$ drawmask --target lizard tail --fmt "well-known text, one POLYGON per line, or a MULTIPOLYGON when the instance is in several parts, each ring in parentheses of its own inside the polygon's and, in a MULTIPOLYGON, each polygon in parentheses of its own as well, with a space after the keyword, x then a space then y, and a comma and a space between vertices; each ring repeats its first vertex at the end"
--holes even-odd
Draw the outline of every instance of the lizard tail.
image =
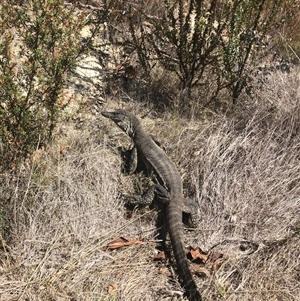
POLYGON ((182 226, 181 221, 182 217, 181 210, 178 204, 172 200, 171 200, 167 207, 168 207, 167 212, 168 228, 172 246, 175 258, 177 265, 179 275, 183 284, 183 286, 190 301, 201 301, 202 299, 201 295, 194 280, 187 261, 186 255, 182 241, 182 226))

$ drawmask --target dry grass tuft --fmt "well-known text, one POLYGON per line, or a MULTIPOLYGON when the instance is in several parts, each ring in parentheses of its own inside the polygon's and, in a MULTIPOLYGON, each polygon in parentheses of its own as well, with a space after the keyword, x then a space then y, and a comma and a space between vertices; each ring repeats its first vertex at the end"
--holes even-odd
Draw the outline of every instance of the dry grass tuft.
POLYGON ((37 164, 28 166, 29 170, 24 171, 24 175, 15 180, 16 185, 11 202, 11 209, 14 209, 10 242, 6 244, 1 256, 0 293, 2 300, 129 300, 140 300, 141 296, 146 300, 151 300, 151 290, 165 290, 164 277, 158 275, 158 270, 151 262, 153 248, 133 246, 121 251, 105 252, 107 244, 117 236, 123 236, 127 238, 144 237, 154 232, 154 226, 145 225, 143 229, 138 227, 140 216, 127 221, 124 216, 124 208, 118 197, 117 185, 120 174, 120 159, 107 145, 102 131, 97 138, 97 132, 68 129, 68 134, 55 143, 37 164), (66 155, 59 154, 63 144, 66 155))
MULTIPOLYGON (((121 162, 117 147, 121 145, 127 146, 129 140, 110 122, 100 118, 84 123, 79 130, 71 124, 64 125, 52 146, 25 166, 18 176, 7 175, 2 177, 3 194, 9 202, 10 216, 10 236, 5 240, 1 237, 0 295, 2 300, 181 300, 182 290, 177 280, 171 275, 172 269, 152 260, 155 254, 155 214, 134 212, 131 218, 127 218, 118 193, 133 189, 133 179, 121 174, 121 162), (145 239, 145 245, 135 245, 110 252, 106 251, 107 244, 117 236, 136 239, 145 239)), ((200 208, 199 227, 194 231, 186 233, 186 244, 200 247, 204 250, 218 250, 224 254, 224 259, 209 278, 195 278, 206 300, 300 300, 299 278, 300 220, 300 92, 296 69, 294 73, 283 75, 279 73, 268 79, 265 90, 245 108, 236 108, 231 117, 214 115, 199 121, 178 120, 166 115, 160 120, 152 113, 142 121, 148 132, 164 138, 163 143, 167 152, 178 166, 182 175, 186 194, 196 199, 200 208)))
POLYGON ((298 300, 300 296, 299 278, 300 190, 300 104, 299 69, 290 74, 275 73, 265 84, 265 88, 257 98, 257 102, 250 107, 237 109, 230 118, 218 116, 213 117, 207 122, 202 122, 202 127, 196 122, 189 122, 185 124, 164 122, 164 133, 176 133, 171 138, 170 152, 180 168, 186 192, 196 199, 200 208, 200 216, 199 231, 187 236, 190 244, 196 244, 205 250, 219 250, 225 255, 224 262, 211 278, 211 282, 199 281, 199 286, 207 300, 298 300))

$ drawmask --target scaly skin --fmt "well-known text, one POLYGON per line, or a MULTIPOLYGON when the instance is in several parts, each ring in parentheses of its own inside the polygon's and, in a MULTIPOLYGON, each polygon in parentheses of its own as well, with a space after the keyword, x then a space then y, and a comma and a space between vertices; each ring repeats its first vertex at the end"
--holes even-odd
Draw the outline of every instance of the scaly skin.
POLYGON ((201 295, 197 288, 196 284, 190 271, 183 244, 182 219, 183 200, 184 198, 181 177, 175 165, 159 146, 146 134, 138 118, 126 111, 122 110, 117 110, 113 112, 102 112, 102 115, 112 120, 125 132, 133 139, 136 148, 145 164, 154 170, 160 180, 160 184, 166 189, 167 196, 165 197, 169 200, 166 205, 168 228, 172 246, 178 269, 179 275, 182 281, 183 286, 188 296, 191 301, 201 301, 201 295))

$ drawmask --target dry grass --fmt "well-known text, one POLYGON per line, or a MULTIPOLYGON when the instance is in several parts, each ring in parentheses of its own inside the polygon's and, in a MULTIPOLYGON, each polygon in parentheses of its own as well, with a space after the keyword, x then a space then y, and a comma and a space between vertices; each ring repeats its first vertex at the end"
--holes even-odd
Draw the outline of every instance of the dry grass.
MULTIPOLYGON (((190 243, 200 245, 204 250, 219 249, 227 258, 211 279, 209 288, 205 289, 208 283, 200 282, 199 286, 204 288, 207 300, 217 300, 222 294, 225 300, 298 300, 300 296, 299 275, 300 185, 300 110, 299 69, 290 74, 275 73, 267 82, 265 89, 258 98, 258 103, 248 109, 242 108, 236 110, 231 118, 216 116, 200 129, 198 123, 190 123, 185 127, 176 126, 178 133, 173 139, 172 152, 177 163, 181 168, 187 193, 193 193, 200 207, 200 220, 199 229, 194 237, 190 238, 190 243)), ((171 132, 170 127, 165 132, 171 132)))
MULTIPOLYGON (((9 197, 10 221, 11 228, 9 238, 2 239, 0 275, 0 300, 180 300, 181 289, 177 280, 171 274, 172 268, 152 261, 155 251, 155 214, 135 212, 131 218, 126 217, 124 206, 119 198, 119 190, 132 188, 131 178, 124 177, 120 171, 121 159, 116 149, 121 143, 128 144, 127 138, 110 122, 101 118, 83 123, 77 130, 72 123, 63 125, 54 143, 47 151, 36 156, 34 161, 25 165, 17 177, 2 176, 3 196, 9 197), (135 245, 115 251, 105 251, 107 244, 117 236, 145 239, 145 245, 135 245)), ((186 243, 207 250, 218 250, 224 254, 224 259, 209 278, 196 278, 199 288, 203 293, 204 300, 300 300, 299 240, 300 226, 300 109, 299 69, 288 75, 275 74, 269 80, 263 93, 256 97, 257 104, 251 102, 247 108, 236 109, 230 117, 213 115, 200 121, 179 120, 165 115, 161 120, 153 116, 142 121, 148 131, 164 138, 166 151, 177 164, 183 177, 185 192, 196 199, 200 207, 199 226, 194 232, 186 232, 186 243)))
POLYGON ((144 238, 153 237, 155 230, 154 223, 140 225, 142 217, 135 214, 129 221, 125 217, 124 208, 119 199, 117 190, 120 173, 120 158, 107 145, 103 130, 104 126, 100 120, 97 128, 92 131, 67 129, 67 138, 63 135, 38 162, 27 167, 17 179, 6 179, 6 185, 16 185, 12 196, 10 209, 13 211, 11 236, 8 244, 2 239, 0 290, 1 300, 142 300, 153 300, 159 291, 166 291, 171 285, 167 283, 167 279, 151 261, 154 255, 155 244, 150 242, 142 246, 133 246, 118 252, 105 252, 107 244, 116 237, 121 236, 128 238, 144 238), (62 150, 66 152, 63 157, 62 150), (108 293, 109 288, 113 291, 108 293))

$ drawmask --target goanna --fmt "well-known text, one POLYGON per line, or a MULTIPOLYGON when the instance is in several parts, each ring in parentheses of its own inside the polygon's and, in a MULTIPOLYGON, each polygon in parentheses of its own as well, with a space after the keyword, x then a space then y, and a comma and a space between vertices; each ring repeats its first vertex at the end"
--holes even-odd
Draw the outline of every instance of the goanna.
POLYGON ((144 202, 148 202, 156 193, 166 206, 167 225, 172 247, 177 265, 178 273, 185 291, 190 301, 201 301, 202 299, 190 270, 183 244, 182 221, 182 212, 187 213, 189 218, 187 222, 190 226, 195 226, 196 222, 196 216, 197 206, 190 200, 184 198, 181 177, 176 167, 169 157, 165 153, 153 140, 150 136, 146 134, 138 118, 134 115, 124 110, 119 109, 113 112, 102 112, 102 115, 112 120, 133 140, 137 153, 145 165, 149 169, 157 175, 157 183, 149 189, 144 198, 144 202))

